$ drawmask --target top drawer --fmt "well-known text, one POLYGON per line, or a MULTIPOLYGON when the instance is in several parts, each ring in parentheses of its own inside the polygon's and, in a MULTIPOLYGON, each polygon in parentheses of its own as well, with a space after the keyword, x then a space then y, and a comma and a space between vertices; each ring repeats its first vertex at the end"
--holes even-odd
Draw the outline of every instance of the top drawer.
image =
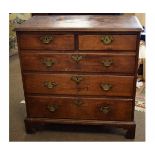
POLYGON ((70 34, 62 35, 55 34, 51 34, 46 32, 46 35, 45 33, 41 33, 37 32, 39 33, 26 33, 20 34, 19 41, 18 39, 19 43, 21 49, 25 49, 48 50, 74 50, 74 35, 70 34))
POLYGON ((137 35, 79 35, 79 50, 136 50, 136 43, 137 35))

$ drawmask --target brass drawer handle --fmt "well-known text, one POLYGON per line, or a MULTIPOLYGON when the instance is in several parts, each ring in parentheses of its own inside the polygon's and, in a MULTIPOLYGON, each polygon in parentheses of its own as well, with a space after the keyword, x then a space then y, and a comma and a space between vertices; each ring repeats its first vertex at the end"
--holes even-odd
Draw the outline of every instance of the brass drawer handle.
POLYGON ((47 44, 49 44, 53 39, 54 38, 50 35, 44 35, 46 36, 41 36, 40 39, 42 42, 42 43, 47 44))
POLYGON ((56 105, 48 105, 47 108, 50 112, 55 112, 58 108, 58 106, 56 105))
POLYGON ((113 40, 113 37, 110 35, 103 35, 101 38, 101 42, 106 45, 111 44, 113 40))
POLYGON ((58 85, 54 82, 49 81, 45 81, 44 83, 44 87, 47 87, 48 89, 52 89, 58 85))
POLYGON ((78 99, 74 101, 74 103, 76 106, 80 106, 84 103, 79 99, 78 99))
POLYGON ((104 91, 108 91, 112 89, 112 85, 107 83, 103 83, 100 85, 102 90, 104 91))
POLYGON ((110 111, 111 110, 110 107, 106 106, 101 106, 100 109, 101 112, 105 114, 108 114, 110 111))
POLYGON ((104 67, 109 67, 113 64, 113 60, 111 59, 104 59, 100 62, 102 63, 104 67))
POLYGON ((83 56, 81 55, 72 55, 72 59, 78 64, 83 58, 83 56))
POLYGON ((52 67, 55 63, 52 59, 48 58, 44 58, 42 61, 42 62, 47 68, 52 67))
POLYGON ((71 79, 73 81, 77 84, 81 84, 80 83, 83 79, 83 77, 79 76, 72 76, 71 79))

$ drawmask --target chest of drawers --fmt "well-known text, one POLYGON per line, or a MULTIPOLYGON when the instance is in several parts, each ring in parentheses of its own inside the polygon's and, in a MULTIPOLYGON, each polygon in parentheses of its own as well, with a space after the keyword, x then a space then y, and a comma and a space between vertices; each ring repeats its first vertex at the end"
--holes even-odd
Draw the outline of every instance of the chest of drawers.
POLYGON ((109 126, 127 129, 126 138, 134 138, 135 134, 134 110, 137 72, 137 63, 138 57, 140 32, 142 29, 135 16, 82 16, 78 16, 36 16, 22 24, 16 27, 21 67, 26 104, 27 116, 25 120, 25 125, 27 133, 35 132, 38 126, 43 126, 50 123, 59 124, 99 125, 104 126, 109 126))

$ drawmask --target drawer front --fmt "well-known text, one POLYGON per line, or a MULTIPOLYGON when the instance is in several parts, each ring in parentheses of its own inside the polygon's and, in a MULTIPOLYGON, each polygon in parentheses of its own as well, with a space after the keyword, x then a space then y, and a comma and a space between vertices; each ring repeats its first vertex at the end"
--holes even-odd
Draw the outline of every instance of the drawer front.
POLYGON ((129 121, 131 120, 132 110, 132 100, 121 100, 113 99, 93 98, 86 98, 66 97, 53 97, 41 96, 37 97, 35 96, 31 96, 26 98, 27 99, 28 117, 32 117, 33 118, 37 117, 44 118, 67 119, 82 119, 89 120, 87 119, 96 120, 117 121, 129 121))
POLYGON ((79 50, 136 50, 136 42, 137 36, 135 35, 79 35, 79 50))
POLYGON ((100 53, 92 54, 86 54, 82 53, 76 54, 68 53, 64 54, 56 53, 58 54, 36 53, 27 53, 27 52, 21 54, 21 62, 23 70, 28 71, 65 71, 86 72, 91 72, 120 73, 134 73, 135 67, 135 55, 115 54, 104 54, 100 53))
POLYGON ((45 34, 30 34, 22 33, 24 34, 20 34, 19 41, 20 50, 21 49, 26 49, 47 50, 74 50, 74 35, 53 35, 49 33, 45 34))
POLYGON ((50 94, 54 94, 79 95, 91 95, 120 96, 124 96, 131 97, 133 94, 133 85, 134 77, 132 76, 120 76, 100 75, 85 75, 65 74, 36 74, 26 73, 28 74, 24 74, 24 79, 25 89, 26 93, 33 93, 50 94))

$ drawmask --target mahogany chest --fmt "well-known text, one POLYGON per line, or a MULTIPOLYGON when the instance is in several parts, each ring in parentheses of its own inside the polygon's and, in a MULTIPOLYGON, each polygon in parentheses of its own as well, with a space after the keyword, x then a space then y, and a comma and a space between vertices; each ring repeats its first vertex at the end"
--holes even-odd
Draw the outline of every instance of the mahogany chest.
POLYGON ((31 19, 16 27, 21 67, 26 104, 27 116, 25 120, 25 125, 27 133, 35 132, 38 126, 42 126, 53 123, 56 124, 68 124, 91 125, 97 125, 122 128, 127 130, 126 138, 134 138, 136 125, 134 121, 134 112, 138 57, 140 33, 142 28, 136 17, 123 15, 115 16, 93 15, 83 15, 73 16, 70 15, 66 16, 34 16, 31 19))

